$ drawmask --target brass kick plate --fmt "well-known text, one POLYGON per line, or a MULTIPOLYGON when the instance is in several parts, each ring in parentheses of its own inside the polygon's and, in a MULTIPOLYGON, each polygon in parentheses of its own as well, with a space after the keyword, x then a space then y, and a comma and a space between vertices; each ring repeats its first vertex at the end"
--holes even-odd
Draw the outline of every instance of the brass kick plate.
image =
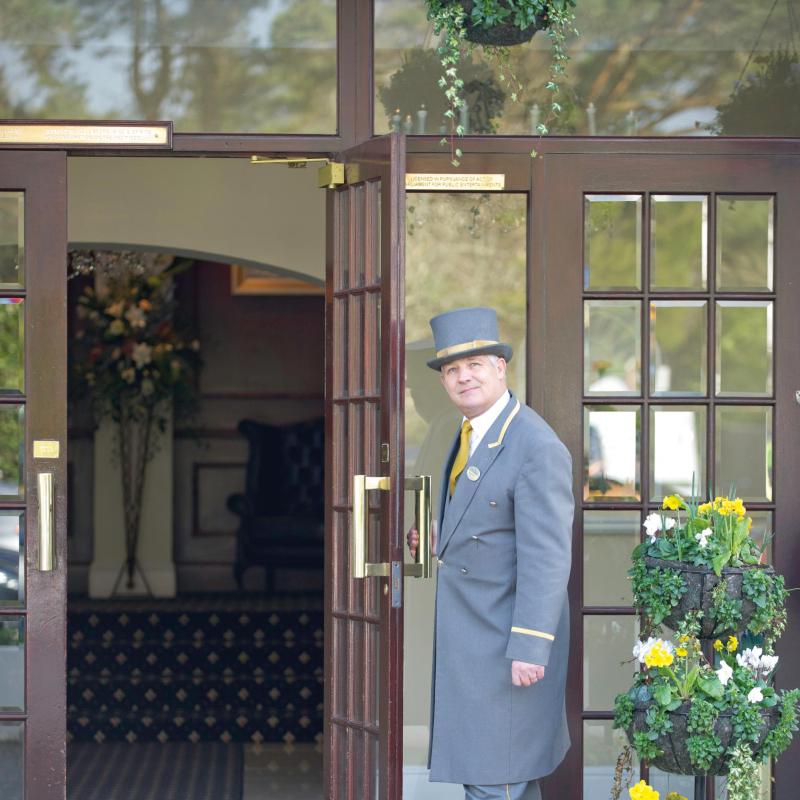
POLYGON ((59 441, 55 440, 34 440, 33 445, 33 458, 43 458, 54 459, 59 457, 60 447, 59 441))

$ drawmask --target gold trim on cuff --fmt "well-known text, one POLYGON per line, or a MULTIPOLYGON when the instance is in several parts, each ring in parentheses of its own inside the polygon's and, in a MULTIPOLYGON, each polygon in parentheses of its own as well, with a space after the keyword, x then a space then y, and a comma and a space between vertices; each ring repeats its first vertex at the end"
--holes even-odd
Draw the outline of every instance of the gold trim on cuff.
POLYGON ((536 630, 516 626, 512 626, 511 631, 514 633, 518 633, 543 638, 554 642, 554 635, 536 630))
POLYGON ((463 352, 479 348, 501 344, 497 341, 493 340, 473 340, 471 341, 451 346, 440 350, 436 352, 436 358, 443 358, 463 352))

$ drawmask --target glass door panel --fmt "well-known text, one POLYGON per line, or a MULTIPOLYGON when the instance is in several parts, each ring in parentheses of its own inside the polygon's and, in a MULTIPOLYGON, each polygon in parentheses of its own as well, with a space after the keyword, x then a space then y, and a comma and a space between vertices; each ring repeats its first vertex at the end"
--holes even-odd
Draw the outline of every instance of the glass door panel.
POLYGON ((402 445, 396 432, 402 425, 402 409, 397 402, 403 381, 397 365, 398 294, 403 280, 402 253, 389 247, 404 227, 404 141, 394 134, 342 153, 350 181, 328 195, 327 338, 326 419, 333 434, 326 440, 327 507, 326 528, 326 647, 329 651, 326 714, 326 795, 341 800, 396 800, 400 798, 399 767, 400 720, 397 712, 401 679, 395 654, 399 651, 402 584, 393 580, 389 565, 401 559, 399 521, 402 445), (381 481, 381 491, 365 491, 366 480, 381 481))
POLYGON ((66 158, 64 153, 0 152, 0 796, 5 800, 59 800, 64 797, 65 703, 65 547, 66 321, 66 158), (38 476, 45 473, 55 489, 52 499, 40 495, 38 476), (29 520, 38 533, 33 543, 25 532, 29 520), (44 545, 55 553, 52 564, 41 556, 44 545), (43 504, 52 503, 49 514, 42 514, 43 504))
MULTIPOLYGON (((581 529, 573 565, 581 570, 579 610, 573 615, 573 637, 581 637, 582 666, 571 673, 573 731, 583 732, 583 764, 571 760, 561 785, 576 788, 569 776, 583 767, 583 800, 606 799, 616 757, 602 754, 612 740, 609 724, 616 689, 630 687, 635 666, 630 662, 635 633, 628 572, 631 550, 642 537, 642 520, 670 493, 705 496, 733 492, 744 499, 763 553, 795 586, 800 576, 785 537, 792 535, 800 503, 795 498, 797 438, 795 387, 780 364, 792 363, 798 338, 792 273, 800 236, 784 215, 795 214, 796 165, 790 174, 777 169, 777 158, 729 157, 725 164, 717 157, 602 153, 545 155, 541 182, 542 220, 560 220, 533 230, 545 237, 541 262, 552 294, 536 308, 543 317, 537 330, 549 332, 544 382, 553 390, 548 420, 583 457, 581 529)), ((693 783, 650 770, 652 786, 693 796, 693 783)), ((800 633, 790 623, 782 653, 797 651, 800 633)), ((790 778, 776 796, 792 798, 797 781, 790 778)))

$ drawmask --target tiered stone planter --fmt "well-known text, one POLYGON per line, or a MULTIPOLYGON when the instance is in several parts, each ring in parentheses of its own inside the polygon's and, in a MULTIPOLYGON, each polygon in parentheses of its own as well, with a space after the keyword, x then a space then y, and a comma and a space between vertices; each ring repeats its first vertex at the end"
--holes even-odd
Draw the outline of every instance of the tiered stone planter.
MULTIPOLYGON (((685 702, 677 709, 668 713, 673 728, 670 732, 659 737, 655 744, 663 751, 662 755, 650 761, 650 765, 666 772, 684 775, 696 775, 696 767, 692 764, 687 746, 687 740, 691 735, 688 730, 688 720, 690 703, 685 702)), ((760 709, 762 720, 757 741, 749 743, 754 754, 758 753, 767 735, 778 723, 780 715, 779 706, 760 709)), ((626 731, 629 741, 633 742, 633 734, 638 731, 647 731, 645 715, 653 700, 634 699, 633 724, 626 731)), ((721 712, 715 723, 714 731, 726 749, 733 735, 732 712, 721 712)), ((710 766, 705 775, 726 775, 728 770, 723 758, 719 757, 710 766)))
POLYGON ((740 568, 723 568, 722 576, 726 581, 726 598, 741 601, 741 619, 736 630, 724 630, 715 633, 717 622, 712 613, 712 593, 721 580, 714 572, 704 567, 696 567, 689 564, 650 557, 645 557, 644 561, 647 567, 652 568, 670 569, 680 573, 687 587, 686 591, 663 623, 674 630, 688 612, 700 610, 703 612, 700 635, 700 639, 710 639, 725 636, 746 630, 756 610, 755 605, 742 594, 744 575, 752 570, 762 570, 770 575, 774 575, 774 569, 767 565, 756 565, 740 568))

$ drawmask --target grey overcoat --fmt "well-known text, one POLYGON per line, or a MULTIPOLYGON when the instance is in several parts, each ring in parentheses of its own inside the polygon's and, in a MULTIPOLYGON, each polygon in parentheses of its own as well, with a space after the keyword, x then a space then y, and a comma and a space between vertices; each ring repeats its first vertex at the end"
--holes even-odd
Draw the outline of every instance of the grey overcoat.
POLYGON ((430 780, 481 785, 528 781, 547 775, 561 762, 569 746, 564 698, 569 642, 567 583, 570 569, 573 509, 571 462, 569 452, 545 421, 513 396, 479 444, 457 482, 453 497, 447 500, 446 481, 458 445, 458 433, 444 468, 439 533, 429 760, 430 780), (546 666, 544 679, 529 687, 514 687, 511 681, 511 660, 519 660, 546 666))

